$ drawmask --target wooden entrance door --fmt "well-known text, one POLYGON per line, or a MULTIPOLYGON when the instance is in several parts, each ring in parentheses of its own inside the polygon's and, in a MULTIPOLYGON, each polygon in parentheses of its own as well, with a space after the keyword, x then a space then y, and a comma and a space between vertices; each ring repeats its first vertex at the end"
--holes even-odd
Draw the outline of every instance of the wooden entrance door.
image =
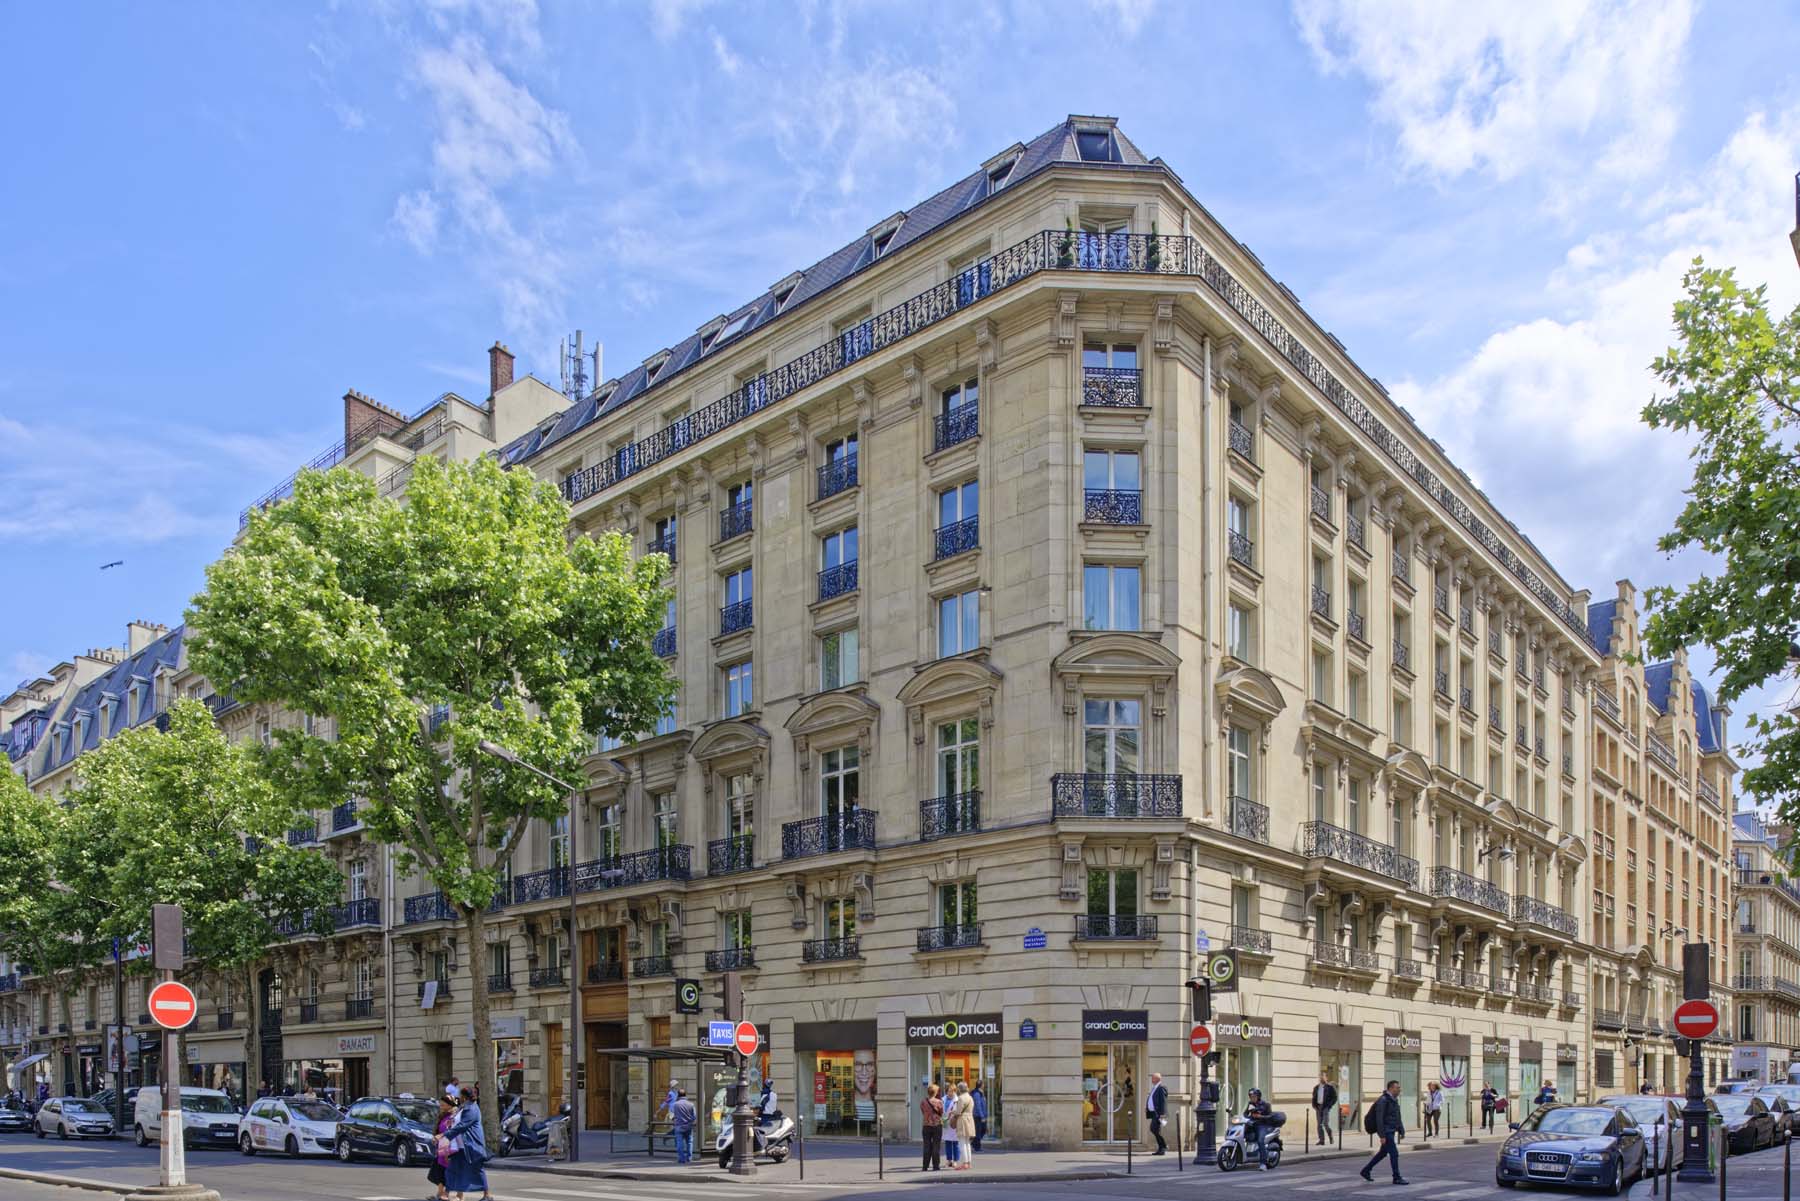
POLYGON ((560 1023, 546 1023, 543 1028, 546 1067, 548 1104, 547 1115, 559 1114, 564 1098, 564 1088, 566 1083, 565 1050, 563 1028, 560 1023))

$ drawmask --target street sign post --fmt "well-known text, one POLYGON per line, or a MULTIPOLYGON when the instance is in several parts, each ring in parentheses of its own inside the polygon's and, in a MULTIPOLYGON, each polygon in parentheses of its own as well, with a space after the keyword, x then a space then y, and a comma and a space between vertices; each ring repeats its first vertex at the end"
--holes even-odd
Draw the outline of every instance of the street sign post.
POLYGON ((1716 1007, 1706 1000, 1695 999, 1685 1001, 1673 1011, 1672 1022, 1675 1032, 1686 1039, 1704 1039, 1713 1034, 1719 1026, 1720 1016, 1716 1007))
POLYGON ((152 905, 151 963, 164 977, 146 996, 146 1006, 154 1022, 162 1028, 162 1129, 160 1139, 160 1188, 152 1191, 159 1197, 189 1201, 220 1201, 215 1191, 188 1183, 185 1171, 185 1142, 180 1080, 186 1066, 179 1060, 177 1032, 191 1025, 197 1015, 197 1002, 191 989, 173 978, 186 965, 184 913, 179 905, 152 905))
POLYGON ((728 1049, 733 1047, 735 1043, 735 1025, 729 1021, 709 1021, 707 1032, 707 1046, 728 1049))
POLYGON ((1690 943, 1683 947, 1683 981, 1684 1003, 1674 1011, 1676 1033, 1689 1039, 1690 1061, 1683 1117, 1684 1160, 1676 1178, 1685 1182, 1710 1183, 1714 1174, 1710 1164, 1710 1143, 1709 1112, 1705 1103, 1705 1084, 1702 1051, 1706 1035, 1717 1029, 1718 1013, 1707 999, 1710 994, 1710 944, 1690 943))
POLYGON ((748 1057, 755 1054, 761 1043, 760 1035, 755 1025, 746 1020, 737 1024, 734 1031, 733 1045, 741 1056, 748 1057))
POLYGON ((1212 1033, 1206 1025, 1195 1025, 1190 1032, 1189 1046, 1195 1056, 1203 1057, 1212 1049, 1213 1041, 1212 1033))

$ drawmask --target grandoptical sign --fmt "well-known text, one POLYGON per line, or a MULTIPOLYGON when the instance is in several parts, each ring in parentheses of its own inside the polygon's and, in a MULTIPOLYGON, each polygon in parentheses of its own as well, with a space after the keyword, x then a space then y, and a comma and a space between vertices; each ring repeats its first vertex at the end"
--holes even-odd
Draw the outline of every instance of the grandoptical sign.
POLYGON ((1482 1054, 1484 1059, 1508 1059, 1510 1054, 1510 1039, 1482 1038, 1482 1054))
POLYGON ((1578 1045, 1569 1043, 1556 1043, 1556 1057, 1558 1063, 1574 1063, 1579 1062, 1580 1055, 1578 1045))
POLYGON ((1223 1013, 1218 1015, 1214 1025, 1215 1042, 1220 1046, 1272 1046, 1272 1020, 1223 1013))
POLYGON ((1383 1050, 1390 1053, 1399 1053, 1416 1054, 1422 1052, 1423 1040, 1421 1031, 1395 1028, 1383 1028, 1383 1050))
POLYGON ((1002 1013, 979 1013, 929 1017, 908 1017, 906 1023, 906 1044, 911 1045, 967 1044, 1002 1041, 1003 1037, 1002 1013))
POLYGON ((1148 1011, 1124 1010, 1082 1010, 1082 1038, 1087 1042, 1148 1041, 1148 1011))

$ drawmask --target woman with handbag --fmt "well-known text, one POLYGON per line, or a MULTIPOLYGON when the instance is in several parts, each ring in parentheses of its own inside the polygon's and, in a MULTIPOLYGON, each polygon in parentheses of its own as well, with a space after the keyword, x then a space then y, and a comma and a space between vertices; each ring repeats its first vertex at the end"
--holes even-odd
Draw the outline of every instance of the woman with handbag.
POLYGON ((966 1082, 959 1082, 956 1086, 956 1098, 950 1115, 946 1119, 947 1125, 953 1124, 962 1149, 954 1170, 969 1170, 972 1166, 972 1157, 969 1150, 973 1144, 975 1133, 975 1124, 973 1114, 974 1104, 966 1082))
POLYGON ((464 1194, 478 1186, 484 1198, 489 1193, 484 1164, 488 1158, 481 1115, 473 1091, 465 1086, 460 1093, 460 1106, 448 1131, 440 1137, 441 1143, 449 1152, 446 1164, 446 1190, 456 1195, 456 1201, 464 1201, 464 1194))
POLYGON ((455 1119, 456 1109, 447 1097, 440 1095, 438 1099, 439 1116, 435 1126, 434 1148, 435 1152, 432 1164, 427 1173, 428 1182, 434 1184, 436 1189, 436 1201, 449 1201, 445 1186, 446 1170, 449 1157, 447 1142, 448 1132, 455 1119))

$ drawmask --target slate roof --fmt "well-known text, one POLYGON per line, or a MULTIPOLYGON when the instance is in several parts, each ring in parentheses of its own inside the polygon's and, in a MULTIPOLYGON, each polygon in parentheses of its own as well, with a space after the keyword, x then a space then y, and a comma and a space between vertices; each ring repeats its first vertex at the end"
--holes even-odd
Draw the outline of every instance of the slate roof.
MULTIPOLYGON (((985 165, 906 211, 885 250, 878 257, 873 233, 866 233, 793 276, 727 314, 722 328, 716 319, 669 348, 668 360, 651 373, 654 358, 607 382, 557 416, 500 449, 497 456, 505 467, 520 463, 675 378, 713 354, 856 276, 876 261, 924 237, 980 206, 989 196, 1015 186, 1039 172, 1062 163, 1104 169, 1166 169, 1148 159, 1120 130, 1111 127, 1110 161, 1083 160, 1077 142, 1078 126, 1101 123, 1099 119, 1071 116, 1021 147, 1015 145, 1017 159, 997 190, 990 190, 988 170, 985 165), (791 284, 791 293, 778 301, 782 284, 791 284), (726 339, 712 337, 720 328, 732 331, 726 339)), ((880 232, 892 223, 886 220, 873 228, 880 232)))
POLYGON ((172 669, 178 666, 185 630, 185 626, 178 626, 160 636, 136 654, 128 657, 80 689, 61 714, 59 724, 68 723, 72 734, 77 716, 85 714, 89 717, 79 747, 72 736, 63 740, 62 754, 58 757, 54 739, 49 741, 42 771, 49 772, 66 765, 79 754, 97 747, 103 737, 99 717, 101 704, 108 694, 118 698, 124 723, 116 725, 104 735, 153 721, 157 710, 152 689, 151 702, 132 723, 128 694, 133 681, 138 678, 152 684, 157 670, 166 667, 172 669))
POLYGON ((1717 753, 1725 750, 1724 723, 1724 714, 1714 709, 1707 689, 1696 680, 1692 685, 1698 744, 1703 753, 1717 753))
POLYGON ((1765 842, 1771 847, 1775 846, 1776 840, 1774 835, 1768 831, 1760 815, 1754 810, 1745 810, 1733 814, 1732 820, 1736 832, 1735 837, 1747 838, 1765 842))
POLYGON ((1587 625, 1591 642, 1603 656, 1609 653, 1612 634, 1612 625, 1619 601, 1615 598, 1591 603, 1587 607, 1587 625))
POLYGON ((1645 668, 1646 699, 1659 714, 1667 712, 1674 665, 1672 660, 1649 664, 1645 668))

